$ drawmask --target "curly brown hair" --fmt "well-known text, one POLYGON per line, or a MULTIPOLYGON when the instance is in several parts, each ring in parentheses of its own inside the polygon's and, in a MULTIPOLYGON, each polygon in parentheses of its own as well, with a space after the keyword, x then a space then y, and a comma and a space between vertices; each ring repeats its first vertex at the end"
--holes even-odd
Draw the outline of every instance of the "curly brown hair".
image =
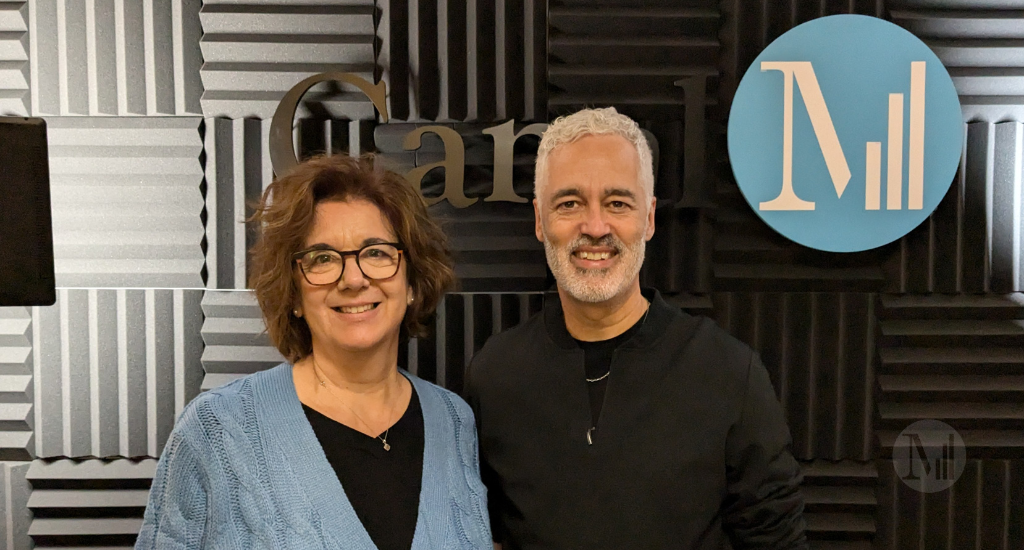
POLYGON ((418 192, 400 175, 383 168, 381 160, 371 154, 355 157, 339 154, 310 158, 275 180, 265 190, 250 220, 257 234, 257 239, 250 251, 250 269, 249 286, 254 290, 264 318, 269 338, 286 359, 294 363, 312 353, 311 333, 305 321, 292 313, 299 300, 293 253, 301 249, 313 225, 317 203, 329 201, 343 201, 354 198, 364 199, 378 207, 405 249, 407 277, 416 298, 408 308, 403 321, 403 337, 422 335, 439 302, 455 280, 450 249, 445 235, 439 226, 429 215, 424 201, 418 192))

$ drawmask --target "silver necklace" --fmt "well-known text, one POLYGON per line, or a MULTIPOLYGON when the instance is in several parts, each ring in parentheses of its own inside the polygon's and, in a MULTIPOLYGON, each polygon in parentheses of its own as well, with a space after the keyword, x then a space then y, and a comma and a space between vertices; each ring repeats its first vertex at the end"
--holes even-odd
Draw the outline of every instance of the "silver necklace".
MULTIPOLYGON (((610 366, 608 372, 596 378, 585 378, 586 382, 591 383, 598 382, 607 378, 610 374, 610 366)), ((650 310, 650 303, 648 300, 646 309, 640 325, 640 330, 644 326, 648 314, 650 310)), ((588 433, 588 439, 589 437, 589 431, 588 433)))
MULTIPOLYGON (((327 386, 324 380, 319 373, 319 368, 314 357, 312 361, 314 369, 314 373, 321 387, 325 388, 333 395, 368 429, 372 432, 374 432, 373 428, 350 406, 333 391, 331 387, 327 386)), ((390 428, 387 428, 383 437, 379 436, 375 436, 375 438, 381 440, 385 451, 390 451, 391 447, 387 440, 390 428)), ((393 417, 396 406, 393 403, 389 417, 393 417)))

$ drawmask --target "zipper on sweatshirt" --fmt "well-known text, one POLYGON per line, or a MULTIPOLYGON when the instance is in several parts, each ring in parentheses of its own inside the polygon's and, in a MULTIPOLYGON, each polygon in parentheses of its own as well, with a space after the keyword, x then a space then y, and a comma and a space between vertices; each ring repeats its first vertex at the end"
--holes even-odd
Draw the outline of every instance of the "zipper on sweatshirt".
POLYGON ((600 416, 595 423, 593 413, 588 406, 588 416, 590 419, 590 426, 585 435, 588 447, 593 447, 600 422, 607 414, 608 396, 611 386, 612 376, 614 371, 613 367, 616 363, 616 358, 620 351, 617 347, 612 353, 611 361, 609 365, 609 373, 605 383, 605 388, 601 400, 600 416))

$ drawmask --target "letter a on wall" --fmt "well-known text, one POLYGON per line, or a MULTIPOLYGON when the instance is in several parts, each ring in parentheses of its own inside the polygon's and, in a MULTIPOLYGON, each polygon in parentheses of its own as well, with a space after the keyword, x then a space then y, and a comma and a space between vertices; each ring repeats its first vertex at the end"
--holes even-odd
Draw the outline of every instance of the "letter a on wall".
POLYGON ((426 174, 435 168, 443 167, 445 171, 445 185, 443 194, 439 197, 425 198, 427 204, 431 205, 446 199, 454 206, 458 208, 463 208, 474 204, 478 199, 465 197, 464 190, 465 146, 461 136, 451 128, 440 126, 424 126, 411 131, 404 138, 402 147, 406 150, 417 150, 421 145, 421 139, 424 133, 433 133, 439 136, 444 144, 445 154, 445 160, 421 166, 410 171, 405 177, 420 191, 422 179, 426 174))

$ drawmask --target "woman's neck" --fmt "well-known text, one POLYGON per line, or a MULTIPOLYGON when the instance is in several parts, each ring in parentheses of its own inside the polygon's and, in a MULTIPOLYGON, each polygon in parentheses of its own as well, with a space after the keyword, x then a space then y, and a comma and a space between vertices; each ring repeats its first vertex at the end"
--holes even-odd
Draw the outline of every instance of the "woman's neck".
POLYGON ((367 350, 346 350, 313 341, 313 353, 307 358, 319 372, 318 376, 324 378, 326 382, 341 390, 361 394, 375 394, 393 388, 402 376, 398 373, 397 364, 398 339, 396 335, 393 341, 367 350))
POLYGON ((377 437, 400 418, 407 408, 413 390, 408 380, 397 371, 397 336, 392 344, 379 349, 356 352, 326 348, 314 342, 313 351, 310 355, 296 362, 293 371, 293 379, 300 402, 334 420, 372 437, 377 437))

